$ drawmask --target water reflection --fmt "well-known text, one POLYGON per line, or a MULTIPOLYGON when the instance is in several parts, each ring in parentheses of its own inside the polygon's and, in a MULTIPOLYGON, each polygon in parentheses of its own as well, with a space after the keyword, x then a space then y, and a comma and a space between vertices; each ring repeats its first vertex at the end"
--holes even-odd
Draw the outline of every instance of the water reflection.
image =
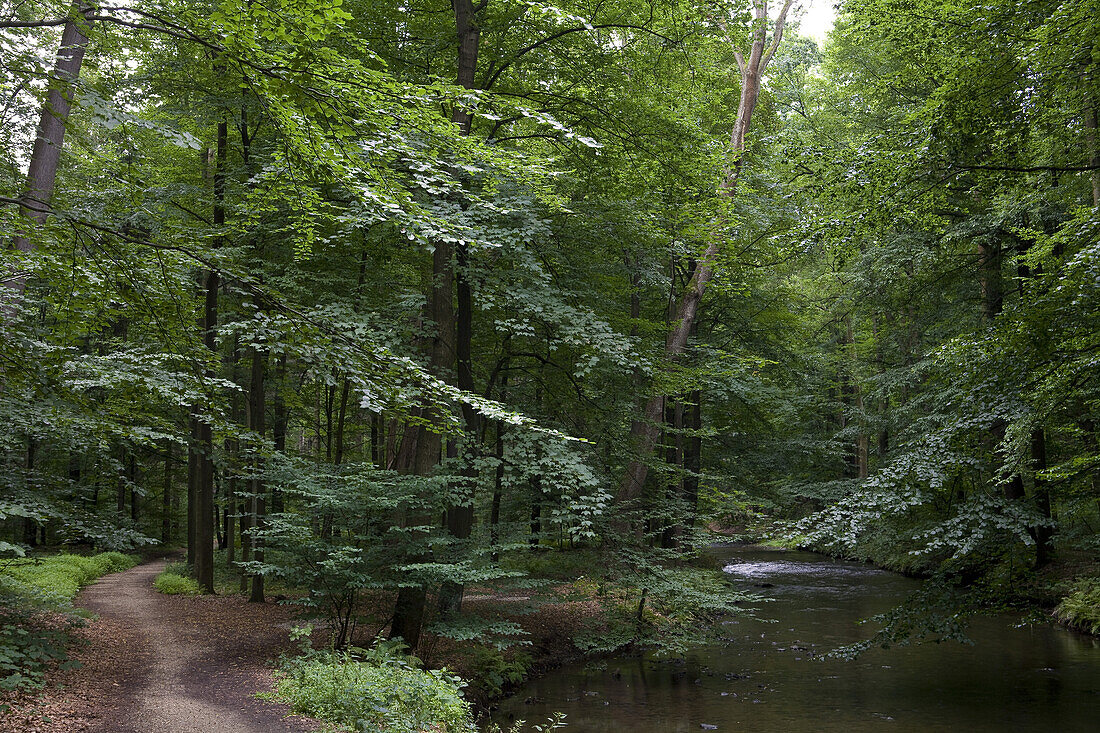
POLYGON ((570 731, 652 733, 708 730, 801 731, 1100 731, 1100 645, 1097 640, 1047 626, 1015 628, 1016 619, 1008 617, 981 618, 968 630, 975 646, 947 643, 871 651, 852 663, 825 657, 827 650, 865 638, 871 630, 858 622, 893 606, 915 587, 918 582, 856 563, 837 562, 817 555, 723 548, 720 552, 727 571, 737 582, 772 599, 758 610, 759 619, 736 619, 723 624, 723 641, 676 661, 623 657, 569 667, 529 684, 503 703, 493 718, 504 725, 514 719, 543 720, 556 711, 566 712, 570 731))

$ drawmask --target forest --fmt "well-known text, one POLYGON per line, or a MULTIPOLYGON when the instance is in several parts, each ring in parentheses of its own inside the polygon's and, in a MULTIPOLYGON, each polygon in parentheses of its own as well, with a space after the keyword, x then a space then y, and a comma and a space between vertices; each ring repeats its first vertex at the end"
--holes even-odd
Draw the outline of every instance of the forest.
POLYGON ((756 585, 733 582, 712 554, 716 543, 812 552, 922 579, 835 654, 849 659, 882 648, 968 639, 970 621, 1006 612, 1022 623, 1100 633, 1100 7, 1096 0, 814 0, 836 16, 826 37, 804 26, 810 2, 751 0, 127 0, 0 0, 0 671, 0 730, 44 730, 309 730, 309 719, 360 731, 489 731, 477 716, 510 690, 564 662, 627 654, 675 660, 729 633, 729 619, 769 610, 756 585), (140 657, 150 680, 174 657, 200 665, 202 653, 247 644, 267 682, 230 682, 255 706, 281 704, 309 718, 217 719, 191 728, 168 693, 133 692, 144 717, 64 717, 57 685, 83 691, 95 711, 119 708, 102 681, 140 657), (161 626, 116 645, 127 661, 96 661, 100 635, 138 633, 117 618, 170 617, 199 630, 153 653, 161 626))

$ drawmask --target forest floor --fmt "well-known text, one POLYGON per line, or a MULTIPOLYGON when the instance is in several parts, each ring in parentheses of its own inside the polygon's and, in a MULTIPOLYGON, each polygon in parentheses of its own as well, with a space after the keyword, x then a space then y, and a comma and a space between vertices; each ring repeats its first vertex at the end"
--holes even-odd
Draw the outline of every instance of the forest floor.
POLYGON ((4 700, 12 707, 0 716, 0 733, 184 733, 212 731, 231 733, 268 733, 317 730, 319 722, 300 717, 288 717, 288 706, 258 700, 254 694, 272 688, 272 660, 291 646, 287 635, 291 610, 275 604, 250 604, 241 596, 169 596, 156 593, 151 582, 166 566, 161 559, 103 578, 83 591, 75 603, 99 616, 77 632, 72 657, 82 664, 78 669, 56 671, 49 676, 46 689, 41 694, 27 694, 4 700))

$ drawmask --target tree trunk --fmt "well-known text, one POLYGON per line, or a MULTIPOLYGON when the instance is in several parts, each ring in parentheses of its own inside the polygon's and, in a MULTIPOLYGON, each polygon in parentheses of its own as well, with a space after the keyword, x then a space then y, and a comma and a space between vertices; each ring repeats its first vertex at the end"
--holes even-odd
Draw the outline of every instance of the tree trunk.
POLYGON ((121 475, 115 474, 116 490, 116 512, 120 522, 126 513, 126 503, 128 474, 129 474, 128 468, 129 458, 124 448, 123 454, 121 458, 124 468, 121 475))
MULTIPOLYGON (((455 285, 457 297, 455 354, 458 387, 466 392, 474 392, 472 364, 472 292, 468 276, 468 253, 465 243, 457 246, 457 266, 455 274, 455 285)), ((463 471, 461 491, 462 500, 446 509, 446 526, 449 533, 457 540, 467 540, 471 535, 474 516, 474 492, 478 475, 473 465, 473 444, 479 432, 479 416, 472 406, 464 402, 461 406, 465 430, 466 466, 463 471)), ((441 586, 439 600, 439 613, 445 617, 460 612, 464 591, 463 584, 446 580, 441 586)))
POLYGON ((702 412, 701 408, 702 396, 701 390, 694 390, 689 397, 690 404, 686 418, 687 428, 692 431, 687 440, 684 458, 684 498, 689 512, 687 526, 693 528, 698 508, 698 501, 701 467, 701 451, 702 441, 700 433, 702 428, 702 412))
MULTIPOLYGON (((265 431, 265 364, 264 353, 254 347, 250 347, 251 367, 249 394, 249 431, 255 434, 257 441, 253 450, 252 462, 253 478, 251 482, 252 528, 252 560, 262 563, 265 559, 262 541, 254 532, 263 528, 266 510, 265 483, 261 477, 264 469, 263 447, 262 442, 265 431)), ((252 576, 250 602, 261 603, 265 602, 264 591, 264 576, 260 572, 252 576)))
MULTIPOLYGON (((22 531, 24 543, 31 547, 37 546, 38 542, 38 521, 32 517, 24 517, 22 521, 22 531)), ((33 470, 36 456, 37 443, 33 437, 28 437, 24 466, 28 474, 33 470)))
MULTIPOLYGON (((489 520, 490 528, 490 545, 492 549, 491 559, 494 563, 499 561, 499 527, 503 480, 505 470, 504 461, 504 437, 507 423, 503 421, 496 421, 495 455, 498 461, 494 474, 494 487, 489 520)), ((509 375, 507 370, 510 363, 506 343, 505 348, 505 355, 502 361, 502 372, 499 397, 501 403, 506 403, 508 396, 508 387, 509 375)))
MULTIPOLYGON (((431 342, 429 368, 434 375, 443 376, 453 362, 454 348, 454 325, 452 264, 453 246, 448 242, 441 241, 436 244, 433 256, 427 319, 437 325, 431 342)), ((441 457, 441 435, 421 426, 411 425, 407 427, 400 451, 398 470, 426 477, 434 471, 441 457)), ((413 651, 419 643, 423 623, 427 591, 423 585, 414 584, 402 587, 399 591, 390 631, 390 638, 401 638, 413 651)), ((421 526, 429 524, 431 519, 418 512, 407 512, 404 522, 408 526, 421 526)), ((419 561, 422 557, 415 555, 408 558, 412 562, 419 561)))
POLYGON ((170 545, 172 538, 172 466, 174 445, 171 440, 166 440, 161 505, 162 516, 161 521, 161 541, 163 545, 170 545))
POLYGON ((130 516, 132 521, 136 524, 139 518, 139 494, 137 488, 138 471, 136 457, 131 451, 127 456, 126 478, 129 489, 130 505, 130 516))
MULTIPOLYGON (((1046 480, 1038 474, 1047 468, 1047 452, 1045 436, 1045 430, 1041 427, 1033 431, 1031 437, 1031 459, 1034 472, 1034 499, 1041 514, 1048 521, 1053 519, 1052 507, 1049 490, 1046 480)), ((1039 569, 1047 565, 1052 561, 1054 553, 1053 540, 1053 527, 1049 525, 1036 526, 1031 532, 1036 544, 1035 568, 1039 569)))
MULTIPOLYGON (((188 447, 188 481, 187 504, 187 563, 194 568, 197 548, 196 536, 197 526, 196 520, 198 503, 197 499, 201 458, 199 451, 199 421, 193 414, 190 420, 190 439, 188 447)), ((195 406, 192 411, 198 411, 195 406)))
POLYGON ((684 444, 683 435, 685 410, 683 400, 672 398, 667 401, 665 412, 666 427, 665 438, 666 462, 670 468, 670 477, 665 489, 665 499, 670 509, 661 536, 661 547, 667 549, 674 548, 681 533, 680 521, 683 515, 684 444))
MULTIPOLYGON (((20 212, 31 228, 43 226, 48 217, 62 150, 66 125, 71 109, 74 82, 78 79, 83 59, 89 40, 86 33, 91 27, 94 8, 81 0, 76 0, 71 6, 51 76, 46 100, 41 111, 36 138, 32 150, 24 192, 20 197, 20 212)), ((4 278, 17 297, 23 293, 27 282, 27 274, 19 271, 4 278)), ((34 241, 23 235, 13 237, 12 248, 24 252, 32 252, 36 246, 34 241)), ((14 317, 14 310, 7 303, 4 307, 6 321, 14 317)))
MULTIPOLYGON (((236 509, 238 492, 237 487, 240 446, 237 437, 226 438, 224 449, 228 457, 228 464, 233 469, 226 471, 224 505, 224 527, 223 531, 226 554, 226 567, 233 568, 236 558, 236 509)), ((240 381, 239 367, 240 355, 239 337, 234 334, 232 348, 226 358, 230 380, 235 385, 239 385, 240 381)), ((235 425, 241 425, 243 413, 240 396, 236 389, 231 396, 231 422, 235 425)))
MULTIPOLYGON (((283 454, 286 450, 286 442, 289 420, 289 412, 285 397, 287 365, 287 353, 283 351, 277 360, 275 373, 273 417, 273 447, 275 452, 283 454)), ((281 513, 285 510, 283 493, 273 485, 270 489, 271 497, 271 505, 270 510, 274 513, 281 513)))
MULTIPOLYGON (((739 51, 735 51, 741 77, 741 91, 737 115, 730 141, 733 162, 728 168, 720 186, 720 196, 729 200, 735 196, 746 148, 745 141, 759 95, 761 78, 782 39, 785 19, 794 0, 786 0, 778 16, 772 41, 767 44, 767 0, 754 0, 754 25, 751 50, 746 60, 739 51)), ((684 352, 707 285, 712 276, 725 236, 720 227, 711 234, 710 241, 680 299, 675 320, 666 339, 664 358, 669 363, 678 361, 684 352)), ((652 456, 661 427, 663 395, 653 395, 648 400, 641 416, 633 422, 630 433, 630 442, 637 457, 629 463, 620 484, 616 498, 619 503, 635 500, 643 489, 648 472, 647 460, 652 456)))
MULTIPOLYGON (((213 455, 214 451, 212 427, 207 421, 199 420, 199 442, 202 452, 196 496, 196 530, 195 577, 206 593, 213 593, 214 539, 214 474, 213 455)), ((216 228, 224 226, 226 219, 225 199, 226 171, 228 151, 228 125, 224 118, 217 125, 216 156, 214 178, 214 198, 213 223, 216 228)), ((205 274, 203 287, 204 295, 204 306, 202 324, 204 346, 213 353, 217 352, 216 335, 219 303, 220 275, 217 269, 209 268, 205 274)), ((208 367, 203 375, 211 382, 215 375, 213 369, 208 367)), ((220 246, 222 238, 220 234, 215 240, 215 246, 220 246)), ((214 389, 212 384, 209 388, 212 398, 214 389)))
POLYGON ((1090 176, 1092 194, 1093 208, 1100 208, 1100 146, 1097 139, 1098 121, 1098 112, 1095 102, 1091 99, 1091 95, 1086 94, 1086 109, 1084 115, 1084 124, 1086 147, 1089 154, 1089 165, 1092 169, 1090 176))
MULTIPOLYGON (((454 275, 457 298, 455 356, 458 388, 471 393, 474 388, 472 372, 472 295, 468 275, 468 247, 464 241, 456 246, 457 265, 454 275)), ((452 0, 457 36, 459 40, 457 82, 460 87, 474 89, 480 33, 472 0, 452 0)), ((474 514, 473 489, 477 476, 467 460, 467 468, 464 472, 461 487, 462 501, 447 507, 445 521, 448 532, 459 541, 468 539, 472 530, 474 514)), ((441 586, 439 598, 439 611, 442 616, 451 615, 460 612, 464 589, 463 584, 446 580, 441 586)), ((465 424, 467 459, 471 459, 471 444, 478 432, 478 414, 469 404, 462 403, 461 408, 465 424)), ((459 126, 463 135, 469 135, 474 115, 456 104, 451 120, 459 126)))
MULTIPOLYGON (((251 549, 252 537, 251 533, 253 508, 250 500, 246 499, 238 505, 239 523, 239 533, 241 545, 240 562, 247 562, 251 560, 251 549)), ((240 593, 249 592, 249 575, 242 573, 240 580, 240 593)))

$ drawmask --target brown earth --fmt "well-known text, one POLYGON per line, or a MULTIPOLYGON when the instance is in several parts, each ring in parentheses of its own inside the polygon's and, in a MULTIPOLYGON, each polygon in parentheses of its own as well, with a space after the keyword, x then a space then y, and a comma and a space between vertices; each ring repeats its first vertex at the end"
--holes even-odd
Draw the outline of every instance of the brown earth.
POLYGON ((50 674, 47 689, 40 695, 25 695, 9 700, 11 708, 0 716, 0 733, 185 733, 215 731, 222 733, 272 733, 316 730, 320 724, 310 719, 289 716, 287 706, 258 700, 253 694, 272 688, 271 660, 290 647, 287 630, 290 614, 286 608, 272 604, 250 604, 241 596, 170 597, 155 592, 151 582, 166 564, 161 560, 105 577, 81 592, 76 604, 99 615, 79 632, 73 657, 83 665, 77 669, 50 674))

